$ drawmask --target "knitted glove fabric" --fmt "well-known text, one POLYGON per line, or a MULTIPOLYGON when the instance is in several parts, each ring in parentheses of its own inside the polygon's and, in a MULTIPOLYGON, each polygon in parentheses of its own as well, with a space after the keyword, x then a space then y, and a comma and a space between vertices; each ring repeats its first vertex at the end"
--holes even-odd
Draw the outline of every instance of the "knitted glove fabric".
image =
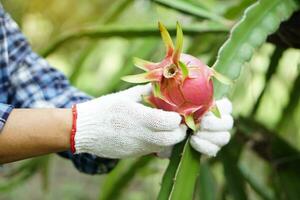
POLYGON ((226 145, 230 139, 230 135, 229 131, 233 126, 233 119, 231 115, 232 111, 232 105, 230 101, 226 98, 216 101, 216 103, 220 112, 221 118, 216 117, 213 113, 209 112, 202 118, 200 126, 200 130, 192 136, 190 142, 192 147, 196 150, 203 154, 210 156, 215 156, 222 146, 226 145))
MULTIPOLYGON (((230 101, 226 98, 216 101, 219 110, 221 115, 221 118, 216 117, 213 113, 209 112, 203 116, 200 125, 200 130, 193 135, 191 137, 190 143, 193 148, 199 152, 208 156, 215 156, 222 146, 226 145, 230 139, 230 135, 229 131, 233 126, 233 119, 231 115, 232 109, 232 105, 230 101)), ((169 147, 164 149, 156 154, 162 158, 169 158, 171 155, 173 147, 169 147)))
POLYGON ((152 85, 136 86, 127 90, 105 96, 83 103, 77 105, 77 118, 75 139, 75 145, 76 153, 90 153, 95 154, 101 157, 110 158, 123 158, 135 156, 139 156, 161 151, 165 148, 173 145, 183 140, 186 135, 186 126, 180 125, 181 119, 180 115, 174 112, 168 112, 157 109, 147 107, 139 103, 141 100, 141 96, 150 93, 152 85))

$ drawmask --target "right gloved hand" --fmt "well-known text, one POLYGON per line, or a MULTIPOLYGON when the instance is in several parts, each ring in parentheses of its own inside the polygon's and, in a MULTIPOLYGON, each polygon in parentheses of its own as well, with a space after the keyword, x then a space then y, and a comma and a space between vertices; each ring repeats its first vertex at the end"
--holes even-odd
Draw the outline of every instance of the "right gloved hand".
POLYGON ((216 103, 220 112, 221 116, 220 118, 217 117, 211 112, 206 113, 203 117, 200 124, 200 130, 195 133, 191 138, 190 142, 192 147, 199 152, 206 155, 211 156, 215 156, 221 148, 229 142, 231 136, 229 131, 233 128, 233 117, 231 116, 232 110, 232 104, 227 98, 223 98, 223 99, 216 101, 216 103))
MULTIPOLYGON (((204 115, 200 123, 200 130, 199 130, 191 136, 190 144, 194 149, 203 154, 209 156, 215 156, 222 147, 228 143, 230 139, 230 135, 229 131, 233 128, 233 117, 231 116, 232 110, 232 105, 230 101, 226 98, 220 100, 216 101, 218 107, 221 115, 221 118, 216 117, 212 112, 209 112, 204 115)), ((172 147, 165 149, 157 154, 160 158, 167 158, 171 156, 172 151, 172 147)))
POLYGON ((147 107, 139 103, 141 100, 141 96, 151 92, 151 85, 136 86, 127 90, 105 96, 83 103, 77 105, 77 119, 76 132, 74 140, 76 153, 91 153, 101 157, 112 158, 124 158, 134 156, 139 156, 162 151, 166 147, 171 146, 183 140, 186 135, 186 125, 180 125, 181 119, 180 115, 174 112, 169 112, 147 107))

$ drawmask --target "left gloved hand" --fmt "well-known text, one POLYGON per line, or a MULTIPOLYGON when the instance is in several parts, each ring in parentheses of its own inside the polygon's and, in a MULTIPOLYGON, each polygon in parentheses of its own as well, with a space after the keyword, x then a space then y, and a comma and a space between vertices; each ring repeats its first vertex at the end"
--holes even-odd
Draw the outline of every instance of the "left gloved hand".
MULTIPOLYGON (((203 116, 200 125, 200 129, 195 134, 191 136, 190 143, 193 148, 199 152, 206 155, 211 156, 216 156, 221 147, 227 144, 230 139, 230 135, 229 131, 233 126, 233 119, 231 115, 232 111, 232 105, 230 101, 226 98, 216 101, 219 110, 221 115, 221 118, 216 117, 212 112, 209 112, 203 116)), ((157 154, 158 156, 163 158, 170 157, 172 149, 172 147, 165 149, 157 154)))
POLYGON ((158 152, 166 147, 175 145, 185 139, 187 126, 180 126, 181 118, 177 112, 170 112, 148 107, 141 104, 142 96, 140 96, 151 92, 151 85, 147 84, 133 87, 123 91, 103 96, 87 102, 77 104, 73 110, 76 128, 73 128, 73 134, 71 136, 71 148, 74 153, 89 153, 94 154, 100 157, 109 158, 123 158, 140 156, 158 152))

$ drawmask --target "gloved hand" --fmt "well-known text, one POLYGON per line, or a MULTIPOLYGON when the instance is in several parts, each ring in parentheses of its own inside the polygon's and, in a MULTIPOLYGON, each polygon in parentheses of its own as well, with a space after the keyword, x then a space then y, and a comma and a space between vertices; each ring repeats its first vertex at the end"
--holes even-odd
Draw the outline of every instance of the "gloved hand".
POLYGON ((213 113, 209 112, 202 118, 200 125, 200 130, 192 136, 190 142, 192 147, 199 152, 206 155, 211 156, 215 156, 222 146, 226 145, 230 139, 230 135, 229 131, 233 126, 233 119, 231 115, 232 109, 232 104, 227 98, 216 101, 216 103, 221 114, 221 118, 216 117, 213 113))
POLYGON ((74 139, 76 153, 91 153, 101 157, 110 158, 124 158, 134 156, 139 156, 161 151, 167 146, 171 146, 183 140, 186 135, 186 126, 180 125, 181 119, 180 115, 174 112, 168 112, 153 108, 147 107, 139 103, 141 100, 141 95, 148 94, 151 90, 151 85, 136 86, 127 90, 105 96, 83 103, 77 105, 77 114, 76 131, 74 139))
MULTIPOLYGON (((209 112, 203 116, 200 125, 200 129, 195 134, 191 136, 190 143, 193 148, 199 152, 206 155, 211 156, 215 156, 222 146, 226 145, 230 139, 230 135, 229 131, 233 126, 233 119, 231 115, 232 109, 232 105, 230 101, 226 98, 216 101, 218 107, 221 115, 221 118, 216 117, 212 112, 209 112)), ((172 151, 172 147, 162 149, 164 150, 156 154, 162 158, 166 158, 170 157, 172 151)))

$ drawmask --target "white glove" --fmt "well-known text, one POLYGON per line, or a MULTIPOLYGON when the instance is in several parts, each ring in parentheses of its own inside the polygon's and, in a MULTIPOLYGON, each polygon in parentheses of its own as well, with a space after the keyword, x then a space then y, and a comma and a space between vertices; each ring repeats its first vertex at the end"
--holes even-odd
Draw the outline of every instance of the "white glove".
POLYGON ((230 135, 229 131, 233 126, 233 119, 231 115, 232 109, 232 105, 230 101, 226 98, 216 101, 216 103, 221 114, 221 118, 216 117, 213 113, 209 112, 202 118, 200 125, 200 130, 195 134, 191 136, 190 144, 194 149, 203 154, 210 156, 215 156, 222 146, 226 145, 230 139, 230 135))
POLYGON ((183 140, 186 135, 186 126, 180 126, 181 119, 180 115, 174 112, 168 112, 153 108, 147 107, 139 103, 142 95, 148 94, 151 90, 151 85, 136 86, 130 89, 116 93, 108 95, 83 103, 77 105, 77 122, 75 138, 75 145, 76 153, 88 153, 95 154, 101 157, 112 158, 124 158, 134 156, 139 156, 161 151, 165 148, 173 145, 183 140))
MULTIPOLYGON (((226 98, 216 101, 219 110, 221 115, 221 118, 216 117, 212 112, 209 112, 203 116, 200 125, 200 129, 198 132, 191 136, 190 144, 194 149, 203 154, 210 156, 215 156, 222 146, 226 145, 230 139, 230 135, 229 131, 233 126, 233 119, 231 115, 232 109, 232 105, 230 101, 226 98)), ((156 154, 162 158, 167 158, 171 156, 172 150, 172 146, 164 149, 160 152, 156 154)))

